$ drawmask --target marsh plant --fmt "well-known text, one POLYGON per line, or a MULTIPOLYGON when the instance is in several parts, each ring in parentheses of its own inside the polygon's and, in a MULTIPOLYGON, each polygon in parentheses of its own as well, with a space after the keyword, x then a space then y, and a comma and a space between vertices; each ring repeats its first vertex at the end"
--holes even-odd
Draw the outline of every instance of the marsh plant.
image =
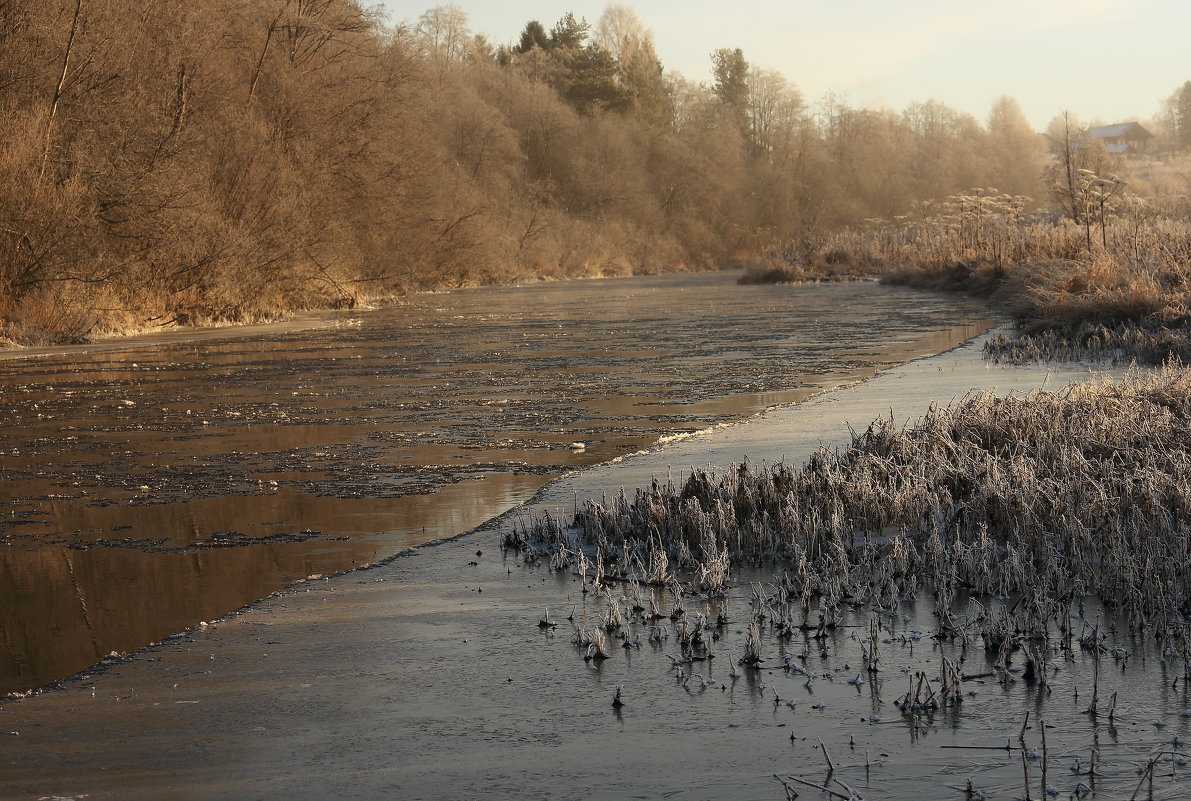
POLYGON ((598 627, 592 629, 586 637, 582 638, 586 645, 586 649, 584 657, 585 661, 594 661, 599 662, 609 657, 607 643, 602 629, 598 627))
POLYGON ((1184 202, 1160 194, 1147 199, 1115 175, 1083 169, 1073 175, 1064 214, 1030 211, 1031 198, 982 188, 919 204, 913 212, 888 219, 874 219, 821 239, 813 248, 775 254, 769 274, 754 273, 753 280, 804 281, 853 275, 880 277, 883 282, 935 289, 958 290, 989 297, 1007 306, 1016 319, 1019 336, 990 343, 989 355, 1005 362, 1041 359, 1110 359, 1160 364, 1174 356, 1186 361, 1191 354, 1186 324, 1191 317, 1191 229, 1184 202))
POLYGON ((739 660, 739 664, 750 667, 754 667, 763 661, 761 649, 761 639, 760 628, 755 620, 754 621, 749 623, 746 634, 746 639, 743 656, 739 660))
MULTIPOLYGON (((773 563, 779 569, 773 586, 753 589, 754 626, 768 619, 779 633, 824 632, 835 626, 845 606, 869 605, 877 615, 892 615, 901 601, 926 593, 934 602, 938 636, 981 643, 1005 665, 1024 644, 1056 635, 1071 648, 1076 638, 1099 650, 1094 633, 1072 631, 1085 597, 1093 594, 1128 620, 1134 632, 1152 633, 1186 656, 1191 605, 1186 568, 1191 555, 1191 370, 1169 367, 1018 396, 976 392, 947 407, 935 406, 913 424, 899 426, 889 417, 877 418, 840 451, 819 450, 801 468, 781 463, 759 470, 747 464, 720 475, 697 469, 681 485, 657 482, 631 496, 623 492, 581 507, 569 528, 537 523, 510 533, 505 544, 529 552, 555 553, 560 546, 604 554, 616 572, 638 572, 637 581, 658 581, 658 565, 679 563, 679 553, 699 554, 691 570, 666 569, 677 618, 683 591, 713 597, 726 591, 732 562, 773 563)), ((1046 648, 1030 646, 1022 655, 1032 676, 1044 676, 1046 648)), ((864 668, 875 671, 879 657, 875 628, 864 647, 864 668)), ((743 662, 760 656, 747 648, 743 662)))

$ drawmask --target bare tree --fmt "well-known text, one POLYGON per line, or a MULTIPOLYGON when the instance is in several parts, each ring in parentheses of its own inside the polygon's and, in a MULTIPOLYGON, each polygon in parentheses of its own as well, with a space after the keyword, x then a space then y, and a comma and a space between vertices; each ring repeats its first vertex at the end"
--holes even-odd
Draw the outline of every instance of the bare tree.
POLYGON ((52 144, 53 128, 70 71, 70 66, 84 0, 75 0, 73 13, 66 42, 62 52, 61 67, 54 87, 46 116, 43 153, 41 167, 41 173, 43 177, 50 158, 52 144))
POLYGON ((462 61, 470 54, 473 39, 468 26, 468 18, 466 12, 457 4, 435 5, 420 16, 416 29, 425 56, 431 65, 434 74, 440 84, 449 70, 462 61))
POLYGON ((1044 138, 1030 126, 1016 101, 1003 95, 991 107, 987 123, 990 167, 995 178, 993 182, 1001 190, 1015 196, 1034 196, 1041 184, 1042 157, 1045 144, 1044 138))
POLYGON ((751 141, 758 150, 766 153, 788 152, 802 122, 804 107, 801 95, 779 72, 765 69, 752 69, 748 76, 748 115, 751 141))

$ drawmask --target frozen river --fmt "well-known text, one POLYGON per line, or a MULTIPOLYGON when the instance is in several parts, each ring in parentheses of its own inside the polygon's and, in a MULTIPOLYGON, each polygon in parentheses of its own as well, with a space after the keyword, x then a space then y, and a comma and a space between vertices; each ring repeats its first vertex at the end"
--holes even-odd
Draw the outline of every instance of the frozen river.
POLYGON ((114 651, 124 653, 221 616, 311 574, 328 574, 375 561, 421 542, 462 533, 525 500, 554 477, 647 448, 662 439, 724 424, 871 376, 879 370, 953 347, 992 325, 989 310, 975 301, 865 283, 806 286, 737 286, 735 272, 575 281, 415 296, 399 307, 311 318, 302 325, 173 333, 95 345, 17 353, 0 364, 0 692, 29 690, 74 674, 114 651))

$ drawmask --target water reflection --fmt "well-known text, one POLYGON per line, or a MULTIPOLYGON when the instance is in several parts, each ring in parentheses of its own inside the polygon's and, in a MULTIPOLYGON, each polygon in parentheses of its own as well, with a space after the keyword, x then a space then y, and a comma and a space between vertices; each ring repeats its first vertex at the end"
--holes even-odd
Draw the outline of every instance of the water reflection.
POLYGON ((34 688, 95 663, 112 651, 127 652, 243 606, 301 578, 375 561, 401 548, 427 541, 442 532, 467 531, 533 494, 546 478, 532 475, 492 474, 481 480, 465 480, 430 495, 383 498, 322 498, 293 491, 254 499, 255 515, 227 499, 203 499, 138 509, 135 518, 149 532, 187 533, 188 546, 174 546, 167 542, 140 543, 141 547, 128 547, 118 536, 128 532, 129 507, 55 503, 56 519, 81 537, 96 537, 92 547, 80 548, 76 543, 0 549, 0 600, 4 622, 0 635, 5 683, 9 689, 34 688), (302 519, 309 528, 298 532, 279 520, 302 519))
POLYGON ((527 497, 553 475, 638 450, 666 434, 698 430, 871 375, 876 369, 950 347, 988 327, 986 311, 972 301, 863 284, 804 287, 737 287, 730 273, 559 283, 422 296, 394 309, 322 318, 317 329, 268 331, 251 338, 202 331, 0 361, 0 615, 0 691, 27 689, 83 669, 112 650, 126 651, 241 606, 307 574, 332 572, 390 554, 408 545, 465 531, 527 497))

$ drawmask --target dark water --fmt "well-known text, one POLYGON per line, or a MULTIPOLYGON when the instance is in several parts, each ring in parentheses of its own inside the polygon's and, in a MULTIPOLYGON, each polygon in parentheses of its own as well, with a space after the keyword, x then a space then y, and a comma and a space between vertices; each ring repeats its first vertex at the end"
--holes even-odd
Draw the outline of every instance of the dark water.
POLYGON ((323 327, 218 337, 206 333, 79 349, 0 361, 0 692, 26 690, 71 675, 113 651, 125 652, 224 614, 308 575, 335 572, 389 555, 407 546, 466 531, 532 495, 542 484, 563 472, 634 452, 668 435, 696 431, 871 375, 877 369, 951 347, 989 327, 988 310, 964 299, 863 284, 804 287, 739 287, 724 273, 559 283, 421 296, 400 307, 325 319, 323 327))
MULTIPOLYGON (((754 586, 772 590, 781 566, 734 568, 732 588, 724 600, 686 596, 686 621, 723 612, 729 622, 709 636, 715 659, 683 664, 689 683, 671 665, 682 621, 658 620, 661 642, 648 640, 655 629, 624 610, 624 633, 642 646, 625 648, 613 633, 607 661, 589 663, 570 641, 573 624, 589 631, 603 622, 608 596, 582 590, 573 571, 558 572, 500 553, 500 524, 370 570, 296 585, 244 614, 166 642, 136 658, 0 709, 0 799, 86 798, 90 801, 273 799, 321 801, 330 798, 454 801, 458 799, 647 799, 777 801, 788 797, 772 775, 795 776, 844 792, 840 780, 871 801, 1008 801, 1044 798, 1043 783, 1065 800, 1124 801, 1139 787, 1138 768, 1162 754, 1152 796, 1145 787, 1134 797, 1176 801, 1191 797, 1191 771, 1183 742, 1191 733, 1191 691, 1178 658, 1163 658, 1152 636, 1137 636, 1090 599, 1071 623, 1077 635, 1098 624, 1113 630, 1099 669, 1100 715, 1087 715, 1096 668, 1090 651, 1059 649, 1059 636, 1043 646, 1049 666, 1046 686, 1023 676, 1021 653, 1013 655, 1006 678, 992 675, 998 655, 975 634, 969 642, 936 639, 935 600, 927 596, 899 604, 895 616, 856 606, 823 641, 801 631, 788 638, 763 625, 760 670, 741 669, 754 586), (942 657, 959 661, 966 675, 962 705, 905 715, 893 702, 916 686, 915 673, 924 672, 937 692, 942 657), (861 674, 862 643, 874 618, 880 621, 880 670, 861 674), (538 627, 545 606, 560 624, 555 631, 538 627), (1093 749, 1099 754, 1097 776, 1086 775, 1093 749), (1112 721, 1104 710, 1113 692, 1119 699, 1112 721), (1036 753, 1023 771, 1022 750, 1036 753), (624 708, 610 705, 620 687, 624 708), (785 670, 783 652, 796 655, 785 670)), ((799 800, 828 801, 820 791, 798 785, 799 800)), ((664 611, 672 601, 660 588, 655 596, 664 611)), ((611 594, 625 608, 625 584, 611 594)), ((995 610, 1014 601, 983 598, 995 610)), ((970 611, 962 599, 953 610, 961 617, 970 611)))

